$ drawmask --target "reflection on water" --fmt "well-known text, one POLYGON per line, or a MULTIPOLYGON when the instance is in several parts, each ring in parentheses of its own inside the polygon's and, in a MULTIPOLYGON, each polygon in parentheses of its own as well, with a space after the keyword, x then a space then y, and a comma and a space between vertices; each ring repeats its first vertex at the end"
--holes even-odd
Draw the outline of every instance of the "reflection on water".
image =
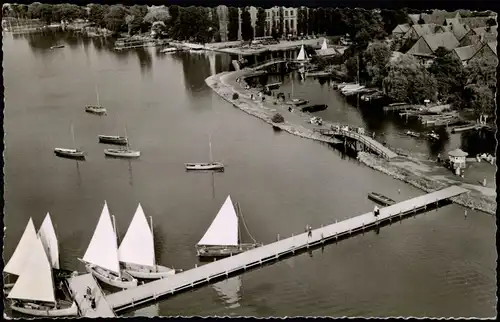
POLYGON ((214 284, 212 286, 221 299, 226 305, 227 308, 236 308, 240 306, 238 302, 241 298, 241 287, 242 285, 241 276, 235 276, 214 284))
POLYGON ((140 317, 153 317, 158 316, 160 315, 159 304, 160 303, 156 303, 149 306, 136 310, 133 312, 133 316, 140 317))

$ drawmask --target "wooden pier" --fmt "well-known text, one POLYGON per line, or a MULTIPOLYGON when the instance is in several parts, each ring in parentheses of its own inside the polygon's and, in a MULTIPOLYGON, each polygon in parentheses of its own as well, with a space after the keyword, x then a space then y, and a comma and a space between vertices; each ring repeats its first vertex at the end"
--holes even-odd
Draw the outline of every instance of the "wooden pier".
POLYGON ((93 318, 98 317, 116 317, 116 316, 112 308, 108 303, 102 290, 93 276, 89 273, 69 278, 67 282, 68 289, 72 298, 77 304, 80 316, 83 317, 93 318), (90 287, 96 302, 96 309, 91 308, 90 300, 84 297, 87 287, 90 287))
MULTIPOLYGON (((380 214, 376 217, 370 212, 336 223, 313 230, 310 235, 303 233, 226 258, 182 272, 171 277, 155 281, 108 295, 106 299, 107 303, 117 312, 150 302, 155 301, 162 297, 170 296, 189 289, 243 272, 248 269, 260 266, 266 263, 271 263, 286 256, 292 256, 311 247, 322 245, 326 242, 347 237, 353 234, 371 229, 392 221, 424 211, 434 206, 438 207, 440 202, 447 200, 452 197, 468 192, 466 189, 456 186, 451 187, 414 198, 380 209, 380 214)), ((109 311, 104 309, 100 310, 109 317, 109 311)), ((80 288, 80 292, 85 289, 86 283, 80 288)))

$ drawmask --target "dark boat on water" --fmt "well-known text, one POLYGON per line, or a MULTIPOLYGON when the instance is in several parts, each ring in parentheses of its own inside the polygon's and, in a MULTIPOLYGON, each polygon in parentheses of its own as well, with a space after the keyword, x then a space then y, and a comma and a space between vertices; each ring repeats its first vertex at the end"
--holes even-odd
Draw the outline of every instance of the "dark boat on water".
POLYGON ((396 203, 397 202, 381 194, 374 192, 372 192, 368 194, 368 197, 369 199, 378 203, 385 206, 389 206, 396 203))
POLYGON ((77 149, 56 148, 55 148, 54 151, 54 152, 57 156, 66 158, 75 159, 85 159, 85 152, 77 149))
POLYGON ((301 108, 301 111, 304 112, 316 112, 326 110, 328 107, 328 105, 324 104, 317 104, 319 105, 314 105, 308 106, 301 108))
POLYGON ((117 145, 127 145, 128 141, 127 137, 121 136, 100 135, 99 135, 98 138, 100 143, 114 144, 117 145))

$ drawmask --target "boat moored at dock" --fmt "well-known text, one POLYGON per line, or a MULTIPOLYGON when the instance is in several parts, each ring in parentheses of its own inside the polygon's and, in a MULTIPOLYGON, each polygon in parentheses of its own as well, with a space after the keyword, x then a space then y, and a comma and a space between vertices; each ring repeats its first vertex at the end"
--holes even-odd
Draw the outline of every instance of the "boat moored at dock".
POLYGON ((389 206, 395 204, 396 202, 396 201, 381 194, 374 192, 372 192, 368 194, 368 197, 369 199, 378 203, 385 206, 389 206))

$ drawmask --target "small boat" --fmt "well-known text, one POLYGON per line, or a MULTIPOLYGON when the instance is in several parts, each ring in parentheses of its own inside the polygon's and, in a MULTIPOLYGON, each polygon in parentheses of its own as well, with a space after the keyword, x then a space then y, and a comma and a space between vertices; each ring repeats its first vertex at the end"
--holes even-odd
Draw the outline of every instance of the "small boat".
POLYGON ((107 113, 107 112, 106 108, 102 107, 99 102, 99 95, 97 87, 97 84, 95 88, 95 89, 97 100, 97 106, 93 105, 88 105, 85 107, 85 111, 88 113, 90 113, 100 115, 106 115, 107 113))
MULTIPOLYGON (((104 151, 105 155, 109 157, 122 158, 137 158, 141 155, 140 151, 135 150, 131 150, 129 144, 127 137, 127 135, 125 135, 126 143, 126 148, 114 149, 105 149, 104 151)), ((125 129, 125 134, 126 132, 126 127, 125 129)))
POLYGON ((439 140, 439 138, 440 138, 438 134, 436 134, 433 130, 432 132, 427 134, 428 137, 432 140, 439 140))
MULTIPOLYGON (((54 148, 54 152, 56 156, 73 159, 85 159, 85 152, 79 149, 58 148, 54 148)), ((76 146, 74 132, 73 124, 71 124, 71 131, 73 143, 73 146, 76 146)))
POLYGON ((121 136, 101 135, 99 135, 98 138, 100 143, 105 143, 119 145, 126 145, 128 142, 127 137, 121 136))
POLYGON ((375 192, 372 192, 368 194, 368 198, 376 202, 385 206, 388 206, 396 203, 395 201, 385 196, 375 192))
POLYGON ((126 271, 120 268, 116 230, 116 225, 113 225, 106 200, 97 225, 83 259, 77 258, 86 265, 86 270, 99 280, 109 285, 124 289, 137 286, 137 280, 126 271))
POLYGON ((288 102, 287 103, 295 106, 299 106, 304 105, 309 103, 309 101, 304 99, 292 99, 288 102))
POLYGON ((185 167, 187 171, 202 170, 208 171, 209 170, 213 170, 224 171, 224 164, 221 162, 213 161, 212 150, 211 140, 211 136, 209 136, 209 154, 210 162, 196 163, 185 163, 185 167))
POLYGON ((324 104, 319 104, 315 105, 308 106, 301 108, 301 111, 304 112, 309 112, 311 113, 326 110, 328 107, 328 105, 324 104))
POLYGON ((170 47, 160 50, 160 53, 173 53, 179 51, 178 48, 174 47, 170 47))
POLYGON ((416 138, 420 137, 420 134, 409 130, 405 132, 406 135, 414 137, 418 137, 416 138))
POLYGON ((151 222, 150 228, 145 215, 140 203, 118 250, 119 260, 123 269, 135 278, 144 279, 154 279, 165 278, 173 275, 182 270, 176 270, 168 267, 162 266, 156 264, 153 229, 152 219, 150 216, 151 222))
POLYGON ((197 255, 199 258, 208 257, 212 258, 219 257, 225 257, 237 254, 261 246, 261 244, 255 243, 240 243, 239 236, 239 229, 238 216, 236 212, 230 196, 228 196, 225 202, 220 209, 217 215, 201 239, 196 245, 197 255))
POLYGON ((351 87, 357 85, 356 83, 346 83, 344 82, 340 84, 336 84, 332 85, 335 86, 333 87, 339 90, 342 90, 343 88, 351 86, 351 87))
POLYGON ((45 251, 42 239, 37 236, 31 217, 14 253, 3 271, 8 273, 18 275, 18 279, 8 293, 7 298, 12 301, 10 307, 14 311, 33 316, 52 317, 78 316, 78 309, 76 303, 63 300, 56 300, 55 293, 53 268, 45 251))
POLYGON ((53 45, 55 46, 51 46, 50 49, 64 48, 66 46, 62 45, 53 45))

